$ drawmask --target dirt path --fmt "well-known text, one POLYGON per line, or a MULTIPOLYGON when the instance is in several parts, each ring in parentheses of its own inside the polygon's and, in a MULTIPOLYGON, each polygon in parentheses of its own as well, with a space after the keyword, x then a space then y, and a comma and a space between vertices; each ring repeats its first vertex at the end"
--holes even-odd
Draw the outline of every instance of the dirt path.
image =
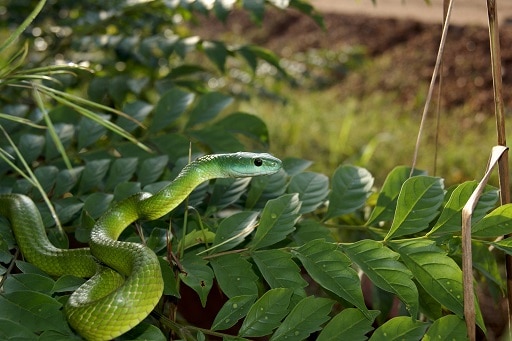
MULTIPOLYGON (((362 14, 374 17, 387 18, 412 19, 428 23, 441 23, 443 10, 443 0, 430 0, 430 5, 424 0, 376 0, 374 5, 371 0, 311 0, 311 3, 321 12, 335 12, 345 14, 362 14)), ((458 0, 454 1, 451 21, 454 24, 467 25, 487 25, 487 13, 486 0, 458 0)), ((498 12, 498 18, 500 25, 507 24, 512 24, 512 0, 497 0, 498 12)))

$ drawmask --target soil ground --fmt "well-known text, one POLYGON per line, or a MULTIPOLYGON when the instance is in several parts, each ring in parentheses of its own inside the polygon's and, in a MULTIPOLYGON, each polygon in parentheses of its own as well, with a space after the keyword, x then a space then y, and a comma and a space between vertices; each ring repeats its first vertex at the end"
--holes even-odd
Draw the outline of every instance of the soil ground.
MULTIPOLYGON (((349 1, 316 0, 312 2, 322 11, 326 30, 322 30, 312 19, 300 13, 291 11, 285 13, 277 11, 267 12, 262 27, 255 26, 244 13, 235 13, 229 17, 225 25, 213 20, 200 27, 202 36, 213 39, 221 32, 229 30, 232 34, 248 37, 255 43, 266 46, 278 54, 286 57, 296 52, 312 49, 342 49, 353 46, 363 46, 371 60, 380 60, 377 70, 381 77, 366 77, 364 73, 345 76, 335 85, 342 89, 341 93, 352 96, 363 97, 371 91, 392 91, 401 94, 405 102, 415 99, 419 91, 428 87, 435 62, 441 34, 441 24, 436 22, 434 14, 426 11, 421 20, 411 19, 409 13, 396 4, 392 7, 402 11, 391 17, 376 14, 370 0, 353 1, 358 7, 356 12, 346 6, 340 10, 337 6, 342 2, 344 7, 349 1), (368 8, 368 15, 359 14, 368 8)), ((442 103, 447 108, 462 106, 469 108, 476 113, 494 113, 488 30, 484 21, 474 18, 482 14, 478 6, 476 11, 466 17, 467 24, 460 18, 450 25, 444 56, 442 103)), ((504 1, 500 25, 501 55, 505 105, 512 108, 512 19, 512 2, 504 1)), ((384 0, 377 0, 379 8, 385 7, 384 0)), ((415 6, 415 11, 422 11, 421 2, 415 6)), ((407 0, 406 4, 414 3, 421 0, 407 0)), ((476 0, 468 0, 471 5, 476 0)))

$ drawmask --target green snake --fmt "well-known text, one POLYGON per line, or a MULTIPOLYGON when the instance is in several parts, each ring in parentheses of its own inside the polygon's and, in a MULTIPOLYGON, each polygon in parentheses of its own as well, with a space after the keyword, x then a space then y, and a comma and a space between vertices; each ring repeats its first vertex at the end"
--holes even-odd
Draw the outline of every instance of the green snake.
POLYGON ((45 232, 40 214, 32 200, 26 196, 19 194, 0 194, 0 214, 9 220, 19 248, 26 259, 54 277, 69 274, 89 279, 71 295, 64 308, 65 313, 71 326, 87 340, 110 340, 128 331, 145 318, 154 308, 160 299, 164 286, 158 259, 154 252, 144 245, 136 243, 117 241, 118 237, 126 227, 138 219, 155 220, 167 214, 182 202, 199 184, 214 178, 249 177, 276 173, 281 167, 281 160, 265 153, 241 153, 205 155, 188 164, 171 183, 153 195, 146 193, 138 193, 116 203, 99 218, 92 229, 90 239, 90 248, 70 249, 60 249, 51 244, 45 232))

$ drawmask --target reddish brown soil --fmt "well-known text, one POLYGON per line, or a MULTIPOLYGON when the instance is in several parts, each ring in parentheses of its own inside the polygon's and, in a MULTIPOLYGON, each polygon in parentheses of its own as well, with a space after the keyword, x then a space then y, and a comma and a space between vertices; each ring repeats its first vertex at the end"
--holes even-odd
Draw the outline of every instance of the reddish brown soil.
MULTIPOLYGON (((424 91, 429 85, 439 45, 442 25, 408 20, 379 18, 348 14, 332 13, 324 14, 326 30, 322 30, 312 19, 294 11, 286 12, 268 12, 263 23, 260 27, 254 25, 244 13, 234 13, 225 24, 212 20, 201 26, 201 35, 214 39, 223 32, 228 31, 240 36, 248 37, 255 43, 266 46, 278 54, 286 57, 298 51, 305 51, 309 49, 341 49, 353 46, 363 46, 371 60, 377 61, 381 57, 378 68, 372 70, 381 73, 380 77, 369 77, 364 73, 355 73, 336 82, 333 86, 341 87, 345 96, 362 96, 375 91, 392 91, 400 94, 405 102, 415 99, 419 91, 424 91)), ((485 26, 470 26, 450 25, 444 56, 443 88, 442 95, 443 104, 447 107, 468 106, 476 112, 494 112, 488 31, 485 26)), ((500 29, 502 69, 504 89, 503 93, 507 107, 512 107, 512 25, 507 22, 500 29)))

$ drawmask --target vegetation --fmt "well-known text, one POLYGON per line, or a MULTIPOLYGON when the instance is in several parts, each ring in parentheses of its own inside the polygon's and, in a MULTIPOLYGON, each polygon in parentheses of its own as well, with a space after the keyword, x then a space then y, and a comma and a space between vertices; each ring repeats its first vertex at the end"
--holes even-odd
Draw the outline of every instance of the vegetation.
MULTIPOLYGON (((35 199, 52 242, 63 248, 86 244, 94 222, 111 204, 139 191, 153 193, 169 182, 190 159, 205 153, 271 149, 284 160, 284 169, 275 175, 248 180, 218 180, 195 189, 186 203, 162 219, 142 223, 120 238, 146 243, 160 258, 165 285, 162 301, 148 319, 119 339, 248 339, 261 336, 272 340, 316 338, 320 340, 351 339, 387 340, 394 336, 409 339, 465 339, 467 335, 463 274, 463 210, 478 185, 475 180, 445 187, 445 180, 405 166, 391 166, 395 156, 379 155, 375 147, 387 137, 354 130, 356 125, 380 124, 369 117, 356 117, 351 101, 333 106, 346 116, 346 126, 338 127, 320 119, 286 117, 297 101, 276 118, 274 106, 256 96, 271 93, 279 79, 292 79, 295 74, 270 51, 252 44, 231 45, 194 36, 187 24, 210 14, 222 21, 233 10, 217 0, 211 9, 201 2, 134 2, 60 1, 51 5, 41 1, 12 1, 0 11, 4 23, 0 33, 7 38, 0 48, 0 193, 24 193, 35 199), (377 190, 371 170, 372 160, 386 161, 387 169, 377 190), (309 155, 322 154, 325 164, 311 172, 312 162, 294 156, 301 150, 309 155), (252 111, 274 112, 264 120, 252 111), (325 141, 325 130, 334 131, 335 139, 325 141)), ((67 298, 84 280, 67 276, 52 278, 20 258, 7 221, 0 219, 0 339, 81 339, 69 328, 61 308, 67 298)), ((483 193, 471 218, 474 279, 498 301, 506 290, 500 258, 512 252, 510 239, 495 241, 497 237, 512 233, 512 205, 497 207, 498 189, 482 184, 483 193)), ((236 2, 258 25, 268 5, 294 7, 321 24, 321 19, 305 1, 236 2)), ((471 310, 482 333, 488 329, 477 300, 471 310)), ((389 104, 388 99, 375 96, 368 105, 377 108, 389 104)), ((325 104, 312 93, 308 93, 311 108, 325 104)))

